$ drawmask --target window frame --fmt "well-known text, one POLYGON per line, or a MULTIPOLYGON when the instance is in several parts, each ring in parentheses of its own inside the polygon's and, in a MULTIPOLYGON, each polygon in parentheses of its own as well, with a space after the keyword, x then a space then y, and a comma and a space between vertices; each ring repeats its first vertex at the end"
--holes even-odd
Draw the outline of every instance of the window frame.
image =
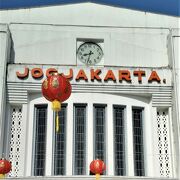
MULTIPOLYGON (((112 110, 113 105, 120 105, 126 107, 125 112, 125 121, 128 120, 129 122, 125 122, 125 142, 128 138, 130 140, 126 141, 131 144, 132 148, 132 130, 130 134, 127 131, 127 127, 132 127, 131 123, 129 118, 131 117, 132 107, 141 107, 145 108, 145 131, 144 140, 147 140, 147 121, 149 122, 150 118, 149 117, 151 110, 149 104, 145 101, 135 99, 131 99, 131 97, 117 96, 117 99, 114 99, 115 95, 99 94, 93 95, 93 98, 90 98, 90 96, 86 95, 85 97, 83 93, 79 95, 80 101, 78 101, 76 96, 70 98, 71 101, 67 101, 68 106, 67 111, 67 145, 68 151, 66 147, 66 152, 69 156, 66 159, 66 169, 65 176, 73 175, 73 149, 74 145, 73 138, 73 129, 74 123, 72 120, 74 116, 73 111, 73 104, 87 104, 87 119, 86 127, 94 127, 94 105, 105 105, 105 109, 106 139, 106 152, 105 154, 106 158, 105 162, 108 166, 105 174, 110 175, 115 175, 114 170, 114 161, 108 156, 110 155, 114 156, 113 154, 114 148, 112 140, 114 139, 112 129, 111 120, 108 119, 113 117, 112 110), (110 138, 108 137, 110 132, 110 138), (109 147, 110 144, 113 147, 109 147)), ((34 105, 46 104, 48 106, 47 111, 48 132, 48 136, 50 135, 50 138, 47 138, 48 145, 47 149, 48 155, 46 158, 46 165, 45 176, 53 176, 53 158, 52 160, 53 149, 51 149, 51 145, 53 148, 53 133, 49 134, 54 130, 53 126, 54 121, 52 121, 53 112, 51 108, 51 102, 45 100, 38 94, 31 94, 29 105, 27 105, 27 111, 29 107, 30 112, 27 115, 31 121, 27 121, 28 126, 27 127, 28 131, 27 132, 28 138, 27 136, 28 143, 26 143, 27 160, 25 168, 25 175, 30 176, 32 175, 32 167, 33 163, 32 161, 33 157, 32 148, 33 135, 34 131, 32 126, 34 126, 33 116, 34 112, 34 105), (52 166, 48 168, 49 164, 52 166)), ((93 159, 94 153, 94 135, 92 130, 87 130, 86 135, 86 143, 87 141, 86 153, 88 153, 86 156, 86 175, 90 174, 89 173, 89 166, 88 166, 93 159)), ((134 176, 133 163, 132 164, 133 156, 130 159, 128 155, 125 159, 125 162, 127 166, 126 171, 126 176, 134 176)), ((145 161, 144 166, 146 171, 146 167, 151 167, 151 165, 146 164, 148 160, 146 158, 147 148, 145 144, 144 153, 145 161)), ((125 148, 128 154, 133 154, 133 148, 127 149, 128 148, 125 144, 125 148)), ((149 175, 149 171, 147 169, 147 175, 149 175)), ((148 152, 151 152, 151 150, 148 149, 148 152)))
POLYGON ((146 148, 145 139, 145 133, 144 135, 145 128, 144 124, 145 122, 144 123, 145 119, 145 107, 136 106, 132 106, 131 111, 132 109, 132 126, 133 142, 133 155, 134 159, 133 157, 134 169, 134 176, 139 176, 137 177, 146 176, 146 171, 145 162, 146 164, 145 159, 146 161, 145 152, 145 146, 146 148), (137 173, 138 168, 137 170, 135 163, 136 165, 135 154, 135 149, 134 134, 134 125, 133 110, 141 110, 141 121, 140 119, 141 123, 142 132, 141 141, 143 146, 142 150, 143 152, 142 157, 143 155, 143 172, 140 172, 143 174, 139 175, 137 173))
POLYGON ((33 126, 33 130, 34 130, 33 134, 33 138, 31 139, 33 139, 32 143, 33 141, 32 149, 33 147, 32 152, 32 163, 31 174, 34 176, 45 176, 46 174, 46 154, 45 154, 44 158, 45 156, 44 165, 44 174, 42 175, 35 175, 35 148, 36 144, 35 141, 36 133, 37 119, 36 115, 37 109, 37 107, 46 107, 46 126, 45 124, 46 128, 45 133, 46 133, 45 142, 45 153, 46 153, 47 139, 47 129, 48 113, 48 104, 44 103, 39 103, 41 104, 34 104, 33 123, 34 121, 33 126))
MULTIPOLYGON (((61 174, 56 175, 55 172, 55 146, 56 140, 55 135, 56 136, 55 126, 56 122, 55 124, 56 113, 54 111, 53 116, 53 134, 52 139, 53 137, 52 141, 53 142, 52 157, 52 176, 65 176, 66 174, 66 156, 67 152, 66 154, 67 146, 66 148, 67 142, 67 111, 68 105, 67 103, 63 103, 62 105, 61 103, 61 109, 64 108, 65 108, 65 116, 64 125, 65 123, 64 136, 65 136, 64 139, 65 139, 64 146, 64 155, 65 153, 64 162, 64 173, 63 175, 61 174), (54 139, 55 139, 54 142, 53 139, 54 139)), ((62 111, 58 112, 58 117, 59 115, 61 112, 62 111)), ((61 124, 60 126, 60 134, 61 132, 61 124)), ((59 120, 61 123, 61 118, 59 117, 60 118, 59 120)))
MULTIPOLYGON (((108 151, 107 144, 108 144, 107 139, 107 132, 108 134, 107 129, 107 104, 101 103, 93 103, 93 133, 94 131, 93 136, 93 159, 96 159, 96 139, 95 141, 96 137, 96 129, 95 125, 96 127, 95 118, 95 108, 98 107, 103 107, 104 109, 104 143, 105 141, 104 146, 104 160, 103 160, 106 165, 107 159, 107 149, 108 151)), ((106 172, 105 170, 103 174, 104 174, 105 176, 106 172)))
POLYGON ((87 119, 88 121, 87 115, 88 117, 87 111, 88 113, 88 104, 86 103, 73 103, 73 143, 72 150, 73 148, 72 161, 72 175, 78 175, 75 172, 75 143, 76 145, 75 138, 76 138, 75 135, 75 130, 76 126, 75 121, 76 121, 75 112, 76 114, 75 109, 77 107, 84 107, 85 109, 85 119, 84 123, 85 123, 84 127, 85 131, 85 143, 84 147, 85 153, 85 160, 84 165, 85 165, 84 169, 84 173, 86 173, 81 175, 87 175, 87 155, 88 157, 87 150, 87 145, 88 141, 87 136, 88 138, 87 132, 88 124, 87 119))
POLYGON ((125 126, 126 118, 126 105, 120 105, 114 104, 112 105, 113 109, 112 108, 113 116, 112 114, 113 118, 112 116, 113 120, 113 139, 114 153, 114 157, 113 161, 114 167, 114 176, 126 176, 126 167, 127 169, 126 164, 127 163, 126 160, 127 156, 126 149, 127 144, 125 143, 127 143, 126 140, 126 124, 125 126), (123 158, 124 162, 123 167, 124 165, 123 175, 121 175, 117 174, 116 169, 116 161, 115 161, 116 159, 115 154, 116 154, 115 150, 116 152, 115 142, 116 144, 115 139, 115 113, 114 115, 115 108, 121 108, 123 112, 123 121, 122 119, 123 123, 123 150, 124 154, 123 152, 124 157, 123 158))

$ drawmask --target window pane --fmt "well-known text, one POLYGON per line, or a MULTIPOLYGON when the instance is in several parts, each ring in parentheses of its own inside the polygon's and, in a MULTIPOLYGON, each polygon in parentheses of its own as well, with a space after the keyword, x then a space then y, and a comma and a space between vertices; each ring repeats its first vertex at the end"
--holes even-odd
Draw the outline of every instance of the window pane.
POLYGON ((74 130, 75 141, 74 154, 74 174, 77 175, 85 175, 86 173, 86 106, 84 105, 75 105, 75 109, 74 107, 75 113, 74 130))
POLYGON ((125 152, 124 131, 124 108, 120 106, 114 106, 113 112, 114 116, 114 145, 115 155, 114 159, 115 165, 115 175, 121 175, 121 176, 125 175, 125 152))
POLYGON ((47 114, 47 106, 45 105, 41 105, 43 106, 36 106, 35 109, 36 127, 35 128, 35 141, 34 158, 34 176, 44 176, 45 174, 45 166, 46 148, 46 132, 47 114))
POLYGON ((132 110, 133 124, 133 132, 134 148, 134 159, 135 175, 138 176, 143 176, 145 175, 144 168, 144 160, 143 143, 143 133, 142 116, 142 109, 134 109, 132 110))
POLYGON ((94 136, 95 140, 94 138, 95 146, 95 151, 94 156, 95 154, 95 159, 98 159, 96 158, 103 160, 105 162, 106 159, 105 154, 105 144, 106 146, 105 141, 105 106, 103 105, 95 105, 94 108, 94 132, 95 130, 94 136))
POLYGON ((66 106, 62 106, 61 109, 62 110, 58 112, 60 127, 60 131, 59 133, 55 132, 54 131, 55 135, 53 136, 55 136, 54 153, 54 175, 65 175, 65 161, 66 153, 65 155, 66 147, 66 106))

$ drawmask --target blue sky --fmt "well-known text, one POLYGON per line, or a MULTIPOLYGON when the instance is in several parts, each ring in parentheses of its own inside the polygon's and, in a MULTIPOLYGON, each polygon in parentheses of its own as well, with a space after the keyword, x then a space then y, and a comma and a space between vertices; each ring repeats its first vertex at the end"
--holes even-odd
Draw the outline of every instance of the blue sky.
POLYGON ((131 9, 139 10, 141 11, 152 12, 160 14, 165 14, 173 16, 180 16, 180 0, 0 0, 0 9, 8 9, 23 8, 52 5, 65 4, 83 2, 92 2, 109 5, 131 9))

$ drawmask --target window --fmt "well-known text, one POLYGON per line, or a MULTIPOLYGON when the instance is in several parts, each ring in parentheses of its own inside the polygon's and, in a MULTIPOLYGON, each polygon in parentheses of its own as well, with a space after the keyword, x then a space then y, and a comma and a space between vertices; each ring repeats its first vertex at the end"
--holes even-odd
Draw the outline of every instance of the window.
POLYGON ((105 145, 106 147, 105 136, 105 129, 106 131, 105 124, 105 105, 94 105, 94 146, 95 144, 94 151, 94 159, 98 159, 96 158, 103 160, 105 163, 106 158, 106 154, 105 149, 106 151, 105 145))
POLYGON ((54 145, 54 175, 65 175, 65 169, 66 151, 66 124, 67 114, 66 116, 67 109, 65 105, 62 105, 61 109, 58 113, 60 124, 60 131, 61 132, 57 133, 54 131, 55 142, 54 145))
POLYGON ((86 105, 82 104, 76 104, 74 107, 74 175, 85 175, 86 173, 86 105))
POLYGON ((145 175, 144 168, 144 159, 143 142, 143 134, 142 115, 143 111, 142 109, 134 108, 132 109, 133 127, 133 132, 134 150, 134 169, 136 177, 137 176, 143 176, 145 175))
POLYGON ((45 174, 45 166, 46 148, 46 136, 47 118, 47 105, 38 105, 40 106, 35 106, 35 133, 34 138, 35 136, 34 142, 35 140, 34 149, 34 165, 33 172, 34 176, 44 176, 45 174))
POLYGON ((125 140, 124 133, 124 107, 120 106, 114 106, 113 108, 114 132, 114 157, 115 171, 115 175, 121 175, 121 176, 125 175, 125 145, 124 138, 125 140))
MULTIPOLYGON (((145 163, 151 162, 150 157, 145 158, 145 155, 151 153, 151 149, 144 143, 147 137, 147 131, 144 131, 144 126, 146 129, 148 123, 146 117, 149 118, 149 114, 151 111, 148 104, 125 97, 120 97, 113 95, 100 94, 86 97, 83 92, 80 97, 75 96, 69 101, 63 103, 61 109, 58 113, 60 125, 60 131, 58 134, 55 130, 55 115, 51 107, 51 101, 44 105, 44 99, 37 99, 33 97, 30 103, 29 119, 34 118, 34 121, 29 122, 30 126, 28 130, 27 136, 28 141, 26 150, 27 154, 27 165, 25 165, 27 176, 53 176, 90 175, 89 168, 90 162, 95 159, 101 159, 106 163, 107 170, 103 172, 104 175, 117 176, 147 176, 152 175, 146 169, 145 163)), ((147 164, 148 169, 151 165, 147 164)))

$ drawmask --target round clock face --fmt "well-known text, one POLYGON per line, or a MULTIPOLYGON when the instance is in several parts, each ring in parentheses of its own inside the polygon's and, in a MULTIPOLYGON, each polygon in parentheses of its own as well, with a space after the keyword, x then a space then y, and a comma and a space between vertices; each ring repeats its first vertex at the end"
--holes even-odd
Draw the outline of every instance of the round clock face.
POLYGON ((84 43, 78 48, 77 53, 78 59, 83 63, 89 65, 94 65, 100 62, 103 56, 103 52, 100 46, 95 43, 90 42, 86 42, 84 43))

